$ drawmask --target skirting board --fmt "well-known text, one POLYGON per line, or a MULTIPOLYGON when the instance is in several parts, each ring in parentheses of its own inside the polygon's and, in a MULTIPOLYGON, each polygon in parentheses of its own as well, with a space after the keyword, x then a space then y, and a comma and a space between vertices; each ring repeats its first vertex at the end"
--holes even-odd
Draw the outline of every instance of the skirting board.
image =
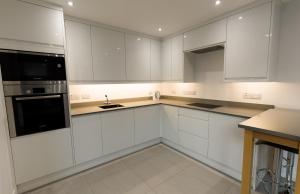
POLYGON ((215 170, 226 176, 234 179, 240 182, 241 180, 241 172, 237 172, 237 171, 225 166, 224 165, 210 159, 206 156, 204 156, 200 154, 194 152, 179 145, 167 140, 167 139, 162 138, 162 143, 180 152, 181 153, 190 157, 215 170))
POLYGON ((73 167, 50 175, 22 184, 21 184, 17 186, 18 192, 19 193, 23 193, 46 185, 53 182, 58 181, 62 179, 79 173, 90 169, 106 163, 128 155, 151 146, 158 144, 161 142, 161 138, 157 138, 157 139, 141 144, 134 146, 118 152, 108 155, 99 158, 73 167))

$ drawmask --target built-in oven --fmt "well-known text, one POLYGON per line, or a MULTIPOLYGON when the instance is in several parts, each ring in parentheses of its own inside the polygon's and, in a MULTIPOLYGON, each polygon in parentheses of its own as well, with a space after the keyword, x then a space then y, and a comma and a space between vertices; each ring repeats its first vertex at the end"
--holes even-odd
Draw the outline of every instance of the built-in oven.
POLYGON ((56 83, 58 84, 38 85, 12 85, 4 86, 5 98, 5 102, 7 111, 7 115, 9 127, 10 137, 14 137, 26 135, 59 129, 66 128, 70 126, 69 115, 68 98, 67 89, 66 83, 56 83))
POLYGON ((24 52, 20 51, 0 50, 0 59, 1 73, 3 81, 3 85, 10 137, 14 138, 14 137, 27 135, 54 130, 70 127, 68 94, 65 65, 65 60, 63 55, 40 53, 24 52))

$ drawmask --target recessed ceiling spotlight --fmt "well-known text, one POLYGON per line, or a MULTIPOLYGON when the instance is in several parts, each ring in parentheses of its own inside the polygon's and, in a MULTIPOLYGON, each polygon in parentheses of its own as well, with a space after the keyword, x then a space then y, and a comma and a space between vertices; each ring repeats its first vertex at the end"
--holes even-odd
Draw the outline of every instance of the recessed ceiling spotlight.
POLYGON ((141 41, 141 38, 137 38, 137 41, 141 41))
POLYGON ((238 19, 241 20, 244 18, 241 16, 239 16, 238 19))
POLYGON ((217 6, 221 4, 221 0, 216 0, 215 5, 217 6))
POLYGON ((67 4, 71 7, 75 6, 74 5, 74 2, 72 1, 68 1, 67 4))
POLYGON ((161 26, 160 28, 159 26, 158 31, 161 32, 162 30, 161 26))

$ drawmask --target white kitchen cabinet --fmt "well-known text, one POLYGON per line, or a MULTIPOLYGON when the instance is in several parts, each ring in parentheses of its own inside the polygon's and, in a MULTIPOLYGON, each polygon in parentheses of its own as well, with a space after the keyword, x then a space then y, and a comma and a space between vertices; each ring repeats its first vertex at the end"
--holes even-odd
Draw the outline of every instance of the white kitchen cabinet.
POLYGON ((171 80, 174 81, 182 81, 184 78, 184 62, 183 43, 183 37, 184 36, 180 35, 173 38, 172 37, 171 46, 171 80))
POLYGON ((190 51, 205 48, 212 46, 223 44, 226 42, 226 33, 227 19, 223 19, 223 20, 218 21, 202 26, 198 28, 185 33, 184 34, 184 51, 190 51))
POLYGON ((135 130, 135 145, 139 144, 144 143, 151 140, 156 139, 160 137, 160 106, 150 106, 146 107, 137 108, 134 110, 135 130))
POLYGON ((179 145, 180 145, 192 151, 202 155, 205 156, 207 156, 208 148, 208 140, 206 139, 200 138, 197 136, 193 135, 189 133, 186 133, 182 131, 179 131, 179 145))
POLYGON ((64 26, 63 13, 62 9, 55 9, 49 8, 45 6, 40 6, 32 3, 28 3, 23 1, 13 0, 9 0, 5 1, 1 1, 0 12, 0 24, 1 28, 0 33, 0 38, 4 39, 30 42, 42 44, 46 44, 49 46, 58 46, 63 47, 64 43, 64 26))
POLYGON ((126 34, 126 70, 127 80, 133 80, 131 81, 142 80, 150 80, 150 73, 151 69, 150 64, 150 39, 139 36, 128 34, 126 34))
POLYGON ((91 26, 86 24, 65 20, 66 36, 66 44, 67 58, 69 77, 69 81, 93 81, 92 53, 91 46, 91 26))
POLYGON ((101 121, 100 114, 93 114, 89 115, 86 115, 73 117, 72 120, 73 139, 74 145, 75 161, 77 165, 81 163, 95 159, 101 156, 102 154, 102 148, 101 125, 101 121))
POLYGON ((126 80, 125 54, 125 35, 124 33, 106 29, 104 28, 92 26, 91 30, 92 42, 93 69, 94 77, 94 81, 119 81, 126 80))
POLYGON ((193 81, 194 77, 194 72, 195 54, 191 53, 184 53, 183 50, 183 35, 179 35, 170 39, 167 39, 163 40, 162 45, 162 75, 163 81, 179 81, 188 82, 193 81))
POLYGON ((73 158, 71 140, 71 136, 70 129, 63 129, 59 130, 51 131, 48 132, 36 134, 28 136, 18 137, 11 140, 12 152, 15 172, 16 182, 18 184, 24 183, 41 177, 73 166, 73 158))
POLYGON ((152 81, 158 81, 162 80, 162 75, 161 58, 161 43, 160 41, 151 39, 150 42, 150 56, 150 61, 151 71, 150 76, 152 81))
POLYGON ((102 128, 103 148, 103 152, 104 154, 108 154, 112 153, 125 149, 134 145, 134 114, 133 110, 122 110, 118 111, 113 111, 106 113, 101 114, 102 120, 102 128))
POLYGON ((162 61, 162 78, 164 81, 168 81, 171 80, 171 67, 172 63, 171 46, 171 39, 165 39, 167 40, 163 40, 162 45, 162 57, 161 55, 162 61))
POLYGON ((225 64, 225 79, 230 80, 269 80, 272 75, 274 64, 276 60, 273 60, 275 51, 273 47, 278 47, 274 43, 278 41, 277 28, 278 19, 277 16, 278 14, 275 8, 271 5, 277 1, 273 1, 245 11, 232 16, 228 18, 227 33, 227 38, 225 64))
POLYGON ((209 121, 209 142, 208 157, 213 160, 217 162, 238 172, 242 172, 243 148, 244 133, 238 126, 239 123, 245 120, 245 119, 237 117, 230 116, 219 114, 215 114, 211 113, 209 121))
POLYGON ((161 123, 162 137, 174 143, 178 143, 179 142, 178 127, 178 107, 168 106, 163 105, 161 111, 161 123))

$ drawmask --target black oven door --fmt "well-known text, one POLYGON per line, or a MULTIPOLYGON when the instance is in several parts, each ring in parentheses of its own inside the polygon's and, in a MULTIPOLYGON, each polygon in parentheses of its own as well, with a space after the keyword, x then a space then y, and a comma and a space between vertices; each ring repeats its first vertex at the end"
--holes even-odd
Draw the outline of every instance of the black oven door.
POLYGON ((50 54, 15 51, 0 51, 0 61, 2 76, 3 81, 33 81, 66 80, 65 60, 63 55, 50 54))
POLYGON ((53 130, 69 127, 69 120, 68 107, 65 102, 67 101, 67 94, 56 94, 54 95, 32 96, 26 96, 10 97, 13 115, 12 114, 13 119, 10 119, 11 122, 15 122, 10 125, 10 136, 13 137, 26 135, 48 131, 53 130))

